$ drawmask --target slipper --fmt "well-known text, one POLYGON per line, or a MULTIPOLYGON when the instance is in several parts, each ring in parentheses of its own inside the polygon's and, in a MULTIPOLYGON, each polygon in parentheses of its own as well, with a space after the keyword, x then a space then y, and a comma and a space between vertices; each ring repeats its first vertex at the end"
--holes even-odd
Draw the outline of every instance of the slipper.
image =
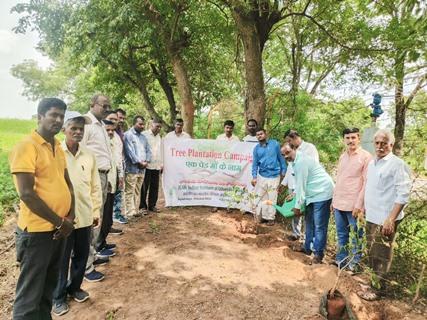
POLYGON ((374 292, 371 288, 369 288, 365 290, 361 290, 356 293, 360 298, 366 301, 375 301, 379 300, 379 298, 378 294, 374 292))

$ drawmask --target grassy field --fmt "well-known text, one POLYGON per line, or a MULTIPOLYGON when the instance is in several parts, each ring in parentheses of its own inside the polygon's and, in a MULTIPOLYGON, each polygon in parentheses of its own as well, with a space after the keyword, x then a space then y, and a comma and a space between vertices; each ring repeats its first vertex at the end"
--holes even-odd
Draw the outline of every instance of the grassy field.
POLYGON ((0 119, 0 226, 3 225, 5 212, 11 210, 13 203, 18 201, 17 195, 13 183, 12 178, 10 174, 8 162, 8 154, 15 144, 20 141, 23 137, 31 132, 36 126, 36 120, 5 119, 0 119))

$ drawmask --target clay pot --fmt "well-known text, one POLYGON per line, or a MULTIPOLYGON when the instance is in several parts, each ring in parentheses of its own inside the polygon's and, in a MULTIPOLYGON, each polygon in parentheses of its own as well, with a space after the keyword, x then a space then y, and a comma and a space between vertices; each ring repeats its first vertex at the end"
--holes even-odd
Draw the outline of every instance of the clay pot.
POLYGON ((346 302, 344 298, 340 292, 336 290, 333 296, 329 293, 328 292, 327 299, 326 307, 327 313, 327 319, 330 320, 340 320, 343 318, 345 311, 346 306, 346 302))
POLYGON ((337 290, 335 290, 333 297, 330 291, 327 291, 322 297, 319 311, 322 316, 329 320, 357 320, 357 318, 353 312, 352 312, 351 308, 347 303, 345 297, 337 290))

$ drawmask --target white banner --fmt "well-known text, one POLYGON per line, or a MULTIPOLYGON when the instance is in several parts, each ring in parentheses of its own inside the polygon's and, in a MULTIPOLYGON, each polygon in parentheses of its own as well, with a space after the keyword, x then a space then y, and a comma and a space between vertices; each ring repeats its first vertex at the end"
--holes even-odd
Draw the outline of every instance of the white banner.
POLYGON ((202 139, 188 139, 184 140, 172 139, 164 139, 164 159, 163 188, 166 206, 192 206, 199 205, 219 207, 242 208, 247 206, 242 203, 235 204, 241 193, 248 194, 252 192, 253 188, 250 183, 252 178, 251 174, 253 153, 256 143, 244 142, 232 142, 202 139))

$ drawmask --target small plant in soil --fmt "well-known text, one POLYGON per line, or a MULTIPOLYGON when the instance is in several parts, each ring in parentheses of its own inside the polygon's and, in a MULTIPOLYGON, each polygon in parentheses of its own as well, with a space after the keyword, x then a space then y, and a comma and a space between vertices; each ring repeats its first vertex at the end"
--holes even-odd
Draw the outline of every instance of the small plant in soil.
POLYGON ((150 229, 150 232, 154 234, 159 234, 160 230, 159 226, 155 221, 151 220, 148 224, 150 229))
POLYGON ((337 290, 343 271, 353 264, 357 256, 359 256, 366 250, 366 238, 360 235, 360 229, 364 230, 365 222, 359 219, 357 230, 350 228, 348 245, 345 248, 348 253, 347 257, 341 261, 338 262, 338 269, 336 281, 331 289, 327 292, 325 301, 326 306, 327 318, 328 320, 351 319, 355 319, 346 303, 346 300, 342 293, 337 290))

